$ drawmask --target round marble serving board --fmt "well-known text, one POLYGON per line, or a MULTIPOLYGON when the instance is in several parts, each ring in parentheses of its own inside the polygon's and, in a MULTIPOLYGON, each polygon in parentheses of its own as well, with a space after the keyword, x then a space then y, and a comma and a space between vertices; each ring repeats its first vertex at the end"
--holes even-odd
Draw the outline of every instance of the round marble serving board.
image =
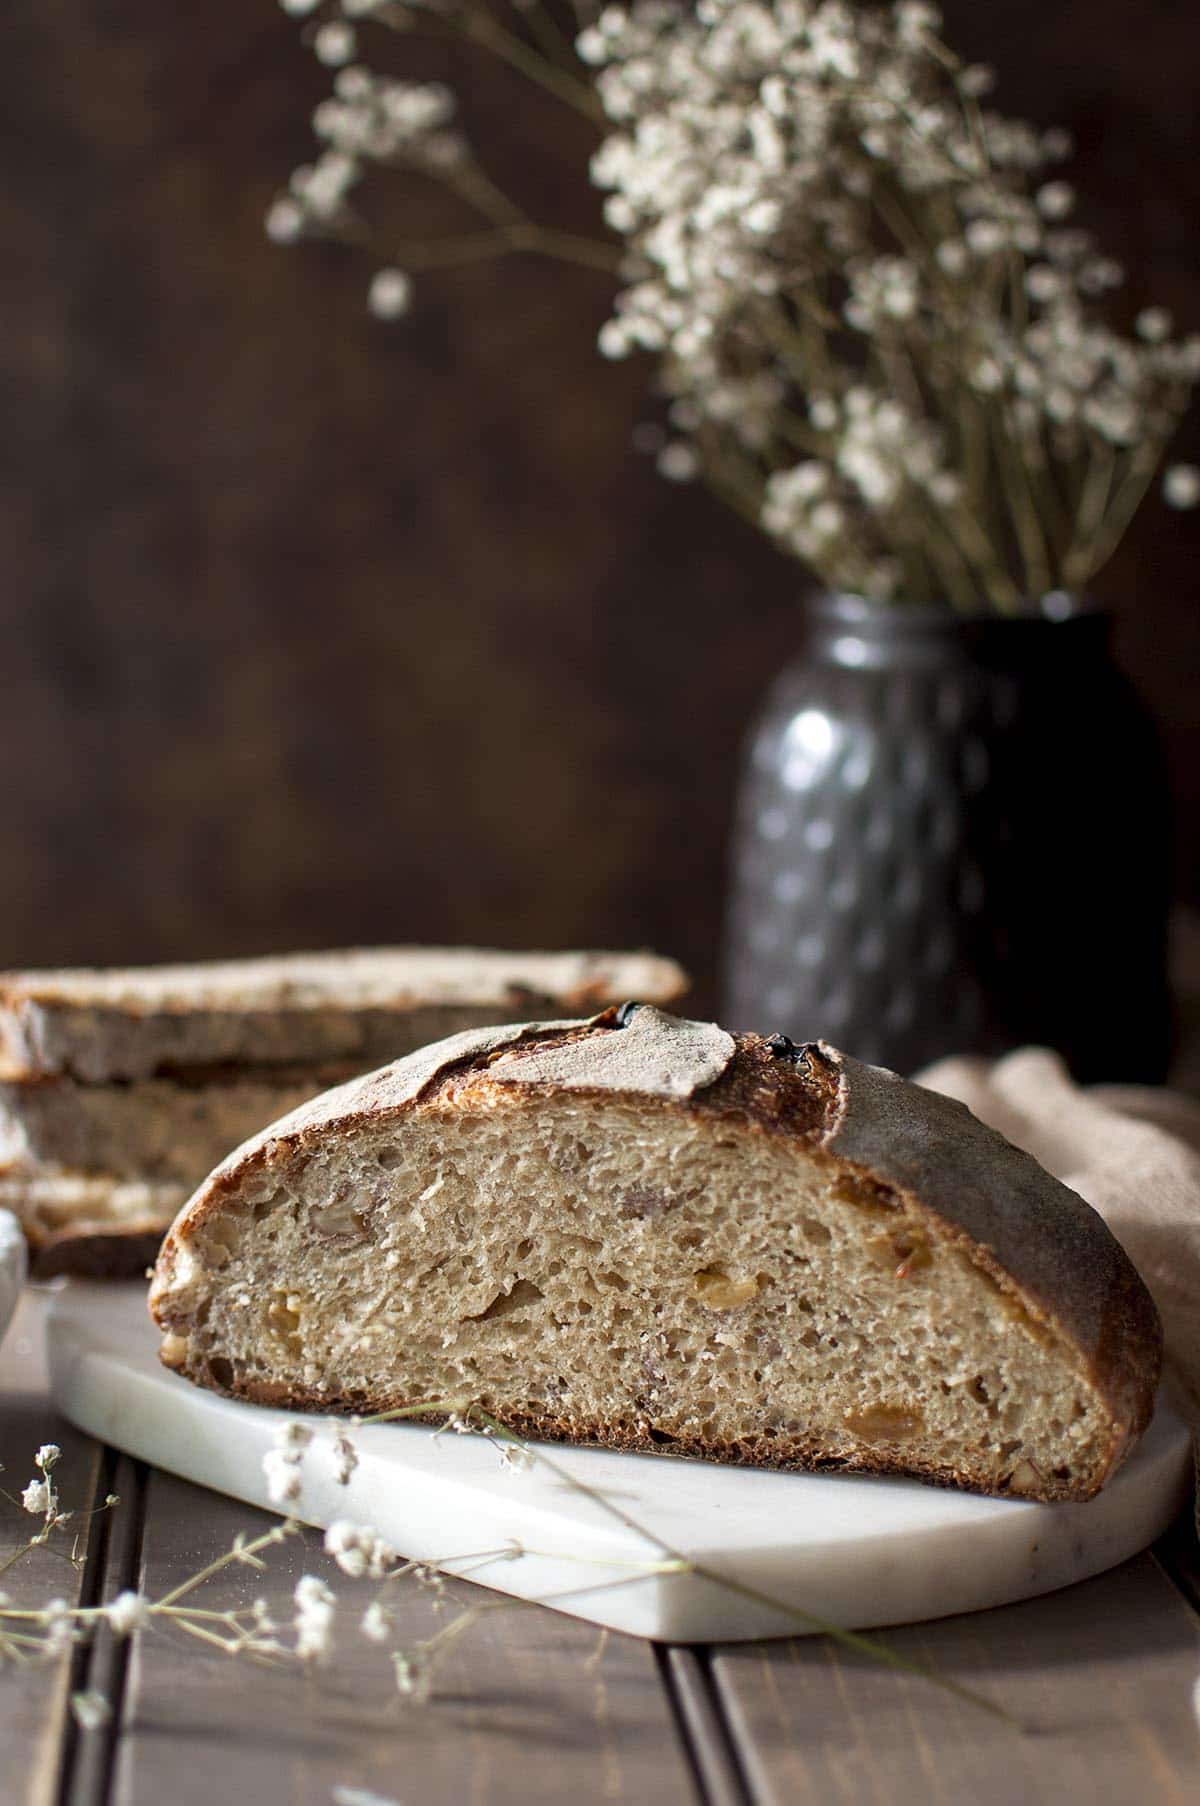
MULTIPOLYGON (((1189 1434, 1169 1404, 1161 1399, 1154 1423, 1133 1456, 1099 1497, 1085 1505, 1049 1506, 961 1494, 905 1480, 778 1473, 689 1461, 535 1444, 546 1455, 524 1471, 503 1466, 496 1448, 480 1435, 433 1434, 427 1425, 388 1424, 354 1429, 359 1462, 347 1486, 338 1485, 329 1451, 335 1420, 315 1418, 296 1515, 317 1526, 343 1518, 371 1525, 405 1556, 469 1574, 472 1581, 635 1635, 678 1643, 752 1639, 821 1629, 820 1621, 858 1629, 929 1619, 1032 1597, 1099 1573, 1141 1550, 1166 1528, 1185 1498, 1190 1472, 1189 1434), (707 1572, 666 1572, 654 1537, 707 1572), (586 1485, 630 1523, 571 1483, 586 1485)), ((261 1464, 281 1425, 296 1416, 208 1394, 160 1367, 142 1285, 72 1282, 54 1299, 46 1326, 52 1393, 63 1414, 99 1439, 189 1479, 270 1510, 261 1464)))
POLYGON ((0 1340, 2 1340, 15 1310, 24 1283, 26 1271, 26 1243, 20 1223, 9 1210, 0 1209, 0 1340))

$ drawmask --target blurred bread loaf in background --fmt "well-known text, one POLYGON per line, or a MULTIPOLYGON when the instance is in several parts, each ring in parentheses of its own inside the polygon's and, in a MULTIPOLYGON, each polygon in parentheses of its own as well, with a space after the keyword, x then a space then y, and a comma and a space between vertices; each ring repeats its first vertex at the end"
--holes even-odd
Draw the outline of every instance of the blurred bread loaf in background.
POLYGON ((144 1267, 186 1196, 237 1145, 330 1086, 455 1032, 505 1020, 589 1014, 630 997, 669 1005, 686 993, 688 978, 674 961, 646 952, 515 952, 469 948, 400 947, 348 950, 144 968, 17 971, 0 974, 0 1201, 20 1218, 29 1242, 34 1273, 134 1274, 144 1267))

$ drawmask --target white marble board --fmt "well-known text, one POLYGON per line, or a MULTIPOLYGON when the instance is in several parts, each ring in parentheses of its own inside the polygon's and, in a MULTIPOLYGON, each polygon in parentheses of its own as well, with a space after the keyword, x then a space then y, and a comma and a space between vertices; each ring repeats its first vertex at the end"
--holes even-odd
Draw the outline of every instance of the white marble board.
POLYGON ((0 1340, 2 1340, 16 1308, 24 1282, 26 1270, 26 1246, 23 1231, 15 1216, 7 1210, 0 1208, 0 1340))
MULTIPOLYGON (((1101 1572, 1141 1550, 1167 1527, 1184 1499, 1190 1472, 1189 1437, 1177 1414, 1162 1400, 1155 1421, 1135 1454, 1100 1496, 1087 1504, 1050 1506, 970 1496, 903 1480, 775 1473, 680 1460, 541 1445, 557 1471, 538 1460, 526 1471, 503 1467, 496 1449, 478 1435, 433 1434, 428 1426, 393 1424, 355 1429, 359 1464, 347 1486, 338 1485, 325 1446, 334 1422, 318 1419, 296 1516, 319 1526, 341 1517, 372 1525, 406 1557, 429 1561, 487 1586, 634 1635, 672 1642, 711 1642, 786 1635, 816 1628, 811 1618, 859 1629, 934 1618, 1032 1597, 1101 1572), (661 1552, 646 1530, 708 1573, 661 1572, 661 1552), (634 1522, 625 1524, 570 1482, 582 1482, 634 1522), (731 1589, 719 1575, 771 1597, 761 1601, 731 1589)), ((160 1366, 142 1284, 69 1283, 55 1299, 46 1324, 52 1391, 61 1411, 87 1432, 146 1461, 255 1505, 270 1507, 260 1462, 291 1415, 203 1392, 160 1366)))

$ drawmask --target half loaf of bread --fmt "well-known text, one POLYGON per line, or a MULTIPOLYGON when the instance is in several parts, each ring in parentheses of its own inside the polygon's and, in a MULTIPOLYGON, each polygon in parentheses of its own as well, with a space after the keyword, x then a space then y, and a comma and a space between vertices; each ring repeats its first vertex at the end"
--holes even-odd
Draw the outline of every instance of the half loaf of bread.
POLYGON ((150 1294, 165 1363, 201 1385, 277 1406, 369 1412, 472 1399, 516 1430, 538 1437, 774 1466, 911 1473, 945 1484, 1047 1500, 1086 1499, 1105 1483, 1149 1420, 1161 1361, 1155 1306, 1117 1242, 1087 1204, 957 1104, 825 1047, 746 1036, 631 1005, 586 1022, 519 1025, 458 1036, 318 1098, 243 1148, 208 1179, 179 1216, 163 1246, 150 1294))

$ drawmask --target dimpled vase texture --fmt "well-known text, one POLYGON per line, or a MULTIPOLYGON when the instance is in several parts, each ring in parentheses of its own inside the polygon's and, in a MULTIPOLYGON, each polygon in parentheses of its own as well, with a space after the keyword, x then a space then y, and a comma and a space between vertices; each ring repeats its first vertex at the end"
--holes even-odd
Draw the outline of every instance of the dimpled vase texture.
POLYGON ((829 596, 809 604, 803 656, 776 681, 750 739, 735 828, 724 1019, 732 1026, 830 1040, 856 1056, 907 1072, 949 1052, 992 1054, 1030 1041, 1059 1049, 1080 1079, 1161 1080, 1169 1049, 1165 954, 1169 818, 1163 774, 1151 723, 1109 657, 1106 615, 1058 595, 1019 617, 958 617, 943 609, 874 605, 852 596, 829 596))

